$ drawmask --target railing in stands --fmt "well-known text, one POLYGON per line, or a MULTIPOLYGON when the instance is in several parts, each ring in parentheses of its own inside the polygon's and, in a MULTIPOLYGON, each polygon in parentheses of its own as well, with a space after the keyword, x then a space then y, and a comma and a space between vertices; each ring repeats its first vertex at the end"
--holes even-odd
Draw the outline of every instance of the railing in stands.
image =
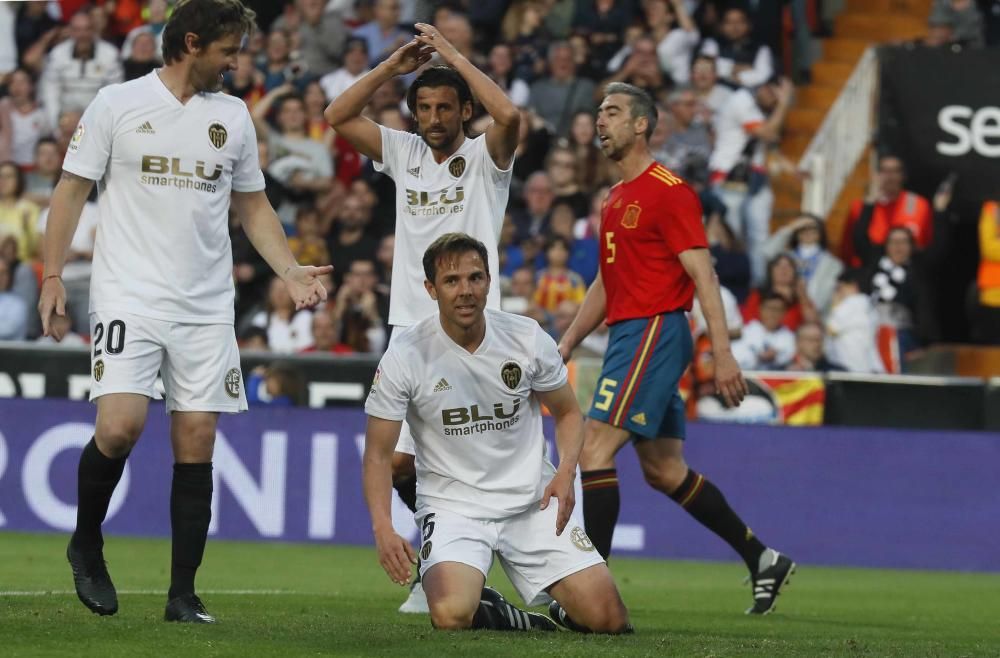
POLYGON ((826 217, 872 138, 875 124, 875 108, 878 83, 878 69, 875 48, 868 47, 830 109, 799 163, 798 168, 805 176, 802 198, 802 210, 826 217))

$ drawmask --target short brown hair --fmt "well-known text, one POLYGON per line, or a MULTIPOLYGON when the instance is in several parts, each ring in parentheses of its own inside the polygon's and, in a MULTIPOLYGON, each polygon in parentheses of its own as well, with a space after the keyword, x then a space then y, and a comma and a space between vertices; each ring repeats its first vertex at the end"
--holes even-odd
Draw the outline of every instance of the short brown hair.
POLYGON ((474 250, 482 259, 488 274, 489 268, 488 251, 484 244, 466 233, 453 232, 442 235, 429 246, 423 256, 423 267, 427 280, 434 284, 436 277, 438 261, 448 254, 460 255, 474 250))
POLYGON ((187 51, 185 37, 187 33, 194 33, 198 37, 199 47, 203 48, 225 36, 233 34, 245 35, 251 33, 255 27, 256 12, 244 6, 240 0, 182 0, 174 10, 163 31, 162 55, 164 63, 169 64, 180 60, 187 51))

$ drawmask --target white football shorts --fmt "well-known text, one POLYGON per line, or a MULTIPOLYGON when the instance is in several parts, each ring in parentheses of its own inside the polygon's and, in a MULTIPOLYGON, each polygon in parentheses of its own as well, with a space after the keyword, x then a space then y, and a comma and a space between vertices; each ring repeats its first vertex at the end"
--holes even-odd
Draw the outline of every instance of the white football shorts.
POLYGON ((90 313, 92 374, 90 397, 92 401, 103 395, 117 393, 134 393, 156 398, 155 381, 159 372, 162 376, 165 392, 167 412, 188 411, 235 413, 247 410, 239 353, 234 326, 227 324, 187 324, 160 320, 118 312, 90 313))
POLYGON ((503 569, 527 606, 546 605, 551 599, 545 590, 563 578, 604 561, 585 533, 582 522, 575 510, 561 536, 554 533, 559 502, 553 498, 548 508, 542 511, 536 506, 506 519, 496 521, 472 519, 450 511, 428 509, 422 510, 416 520, 421 531, 420 567, 421 577, 437 564, 444 562, 457 562, 474 567, 487 576, 496 552, 503 569))

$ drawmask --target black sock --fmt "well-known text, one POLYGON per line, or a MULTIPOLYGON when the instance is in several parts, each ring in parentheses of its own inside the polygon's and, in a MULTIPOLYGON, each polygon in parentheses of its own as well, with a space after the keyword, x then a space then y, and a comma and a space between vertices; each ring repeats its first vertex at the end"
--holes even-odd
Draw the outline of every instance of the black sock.
POLYGON ((76 548, 99 548, 103 546, 101 526, 106 516, 111 497, 122 475, 128 455, 118 458, 109 458, 100 452, 93 437, 83 449, 78 466, 78 507, 76 528, 71 541, 76 548))
POLYGON ((416 476, 408 476, 393 483, 393 487, 397 492, 400 498, 412 512, 416 512, 416 476))
POLYGON ((690 469, 681 486, 669 496, 702 524, 726 541, 743 559, 752 573, 757 573, 760 556, 766 548, 731 508, 720 490, 703 476, 690 469))
POLYGON ((581 473, 585 529, 588 536, 602 557, 607 560, 610 554, 612 539, 620 508, 619 486, 615 468, 586 471, 581 473))
POLYGON ((210 463, 174 463, 174 468, 171 497, 172 553, 171 582, 168 600, 184 594, 193 594, 195 575, 203 557, 211 515, 211 504, 213 488, 212 467, 210 463))

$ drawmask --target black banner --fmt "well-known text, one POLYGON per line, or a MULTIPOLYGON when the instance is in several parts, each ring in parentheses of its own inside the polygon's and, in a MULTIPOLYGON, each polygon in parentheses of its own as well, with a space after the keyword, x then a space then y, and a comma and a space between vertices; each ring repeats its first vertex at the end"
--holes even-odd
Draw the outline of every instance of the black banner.
POLYGON ((951 172, 958 174, 954 201, 964 216, 971 208, 977 216, 983 200, 1000 196, 1000 49, 964 50, 957 52, 941 48, 897 46, 880 48, 881 84, 879 123, 879 151, 894 153, 902 157, 909 170, 908 187, 930 198, 941 181, 951 172))

